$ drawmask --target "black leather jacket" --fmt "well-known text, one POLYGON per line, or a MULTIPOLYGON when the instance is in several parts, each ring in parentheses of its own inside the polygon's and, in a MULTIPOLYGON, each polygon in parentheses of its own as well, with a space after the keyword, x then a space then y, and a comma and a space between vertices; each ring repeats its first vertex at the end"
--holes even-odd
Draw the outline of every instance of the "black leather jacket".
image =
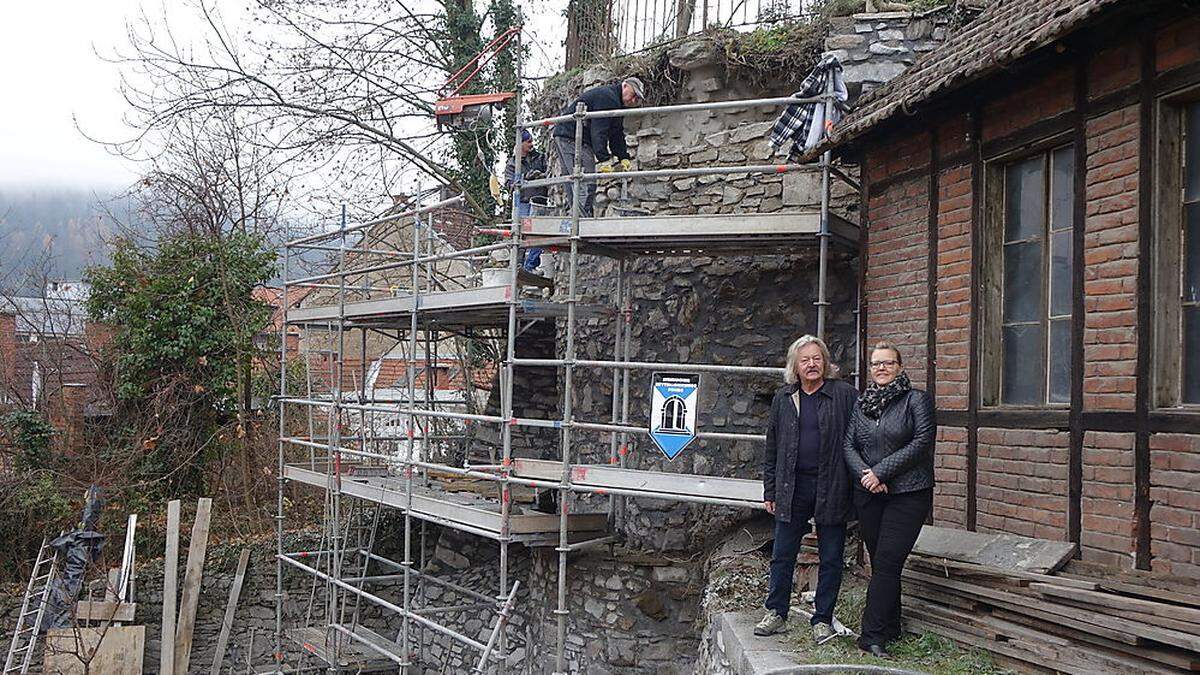
POLYGON ((860 479, 863 469, 871 469, 882 483, 886 484, 890 494, 909 492, 930 488, 934 486, 934 450, 936 431, 935 411, 932 397, 924 391, 912 389, 905 395, 890 402, 877 421, 866 417, 856 404, 845 435, 844 450, 845 461, 856 488, 863 490, 860 479))
MULTIPOLYGON (((850 518, 852 506, 849 477, 842 456, 841 443, 859 391, 843 380, 826 380, 818 394, 818 421, 821 438, 814 517, 820 524, 842 524, 850 518)), ((790 522, 792 500, 796 485, 795 467, 799 430, 799 418, 792 397, 800 385, 792 384, 779 389, 774 396, 766 430, 766 444, 763 470, 764 500, 777 502, 776 518, 783 522, 790 522)))

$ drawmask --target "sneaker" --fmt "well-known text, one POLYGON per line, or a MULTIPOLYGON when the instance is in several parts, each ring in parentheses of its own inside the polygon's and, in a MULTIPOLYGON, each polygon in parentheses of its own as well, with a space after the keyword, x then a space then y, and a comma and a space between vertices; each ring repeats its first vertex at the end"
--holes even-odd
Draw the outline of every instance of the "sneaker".
POLYGON ((838 636, 830 623, 819 622, 812 625, 812 633, 813 639, 816 645, 823 645, 838 636))
POLYGON ((786 623, 787 619, 772 610, 768 610, 761 621, 754 627, 754 634, 758 636, 768 636, 777 633, 783 628, 786 623))

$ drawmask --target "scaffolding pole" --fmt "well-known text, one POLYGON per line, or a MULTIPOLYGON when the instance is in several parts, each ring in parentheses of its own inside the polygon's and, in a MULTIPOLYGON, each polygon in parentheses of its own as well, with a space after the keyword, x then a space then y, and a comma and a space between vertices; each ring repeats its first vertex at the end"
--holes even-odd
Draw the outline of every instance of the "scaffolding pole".
MULTIPOLYGON (((632 360, 632 281, 624 254, 592 245, 586 251, 618 259, 612 298, 614 313, 612 360, 577 359, 579 284, 583 191, 599 180, 630 179, 640 180, 703 175, 774 175, 798 171, 821 171, 821 188, 816 335, 824 337, 827 323, 827 283, 830 230, 831 176, 857 189, 854 181, 831 165, 831 153, 825 152, 817 164, 767 164, 585 173, 582 168, 583 125, 591 119, 807 103, 823 104, 827 120, 834 104, 829 90, 815 98, 786 97, 593 111, 580 102, 572 113, 523 123, 518 99, 510 228, 487 230, 506 237, 506 241, 442 253, 435 252, 432 222, 422 224, 422 216, 463 202, 461 196, 422 207, 420 194, 415 208, 350 227, 343 218, 339 230, 294 239, 286 243, 279 410, 277 522, 276 657, 282 662, 282 571, 285 564, 303 568, 327 583, 327 636, 335 661, 345 639, 357 641, 397 662, 405 674, 411 667, 413 625, 449 636, 482 651, 477 673, 490 661, 502 672, 508 656, 507 623, 519 584, 509 580, 513 485, 555 490, 558 494, 557 591, 554 674, 567 675, 567 577, 570 552, 615 541, 614 535, 571 542, 568 522, 575 492, 608 495, 610 523, 615 531, 624 525, 629 497, 748 507, 747 501, 678 492, 665 493, 625 488, 607 488, 573 482, 575 431, 599 432, 608 435, 608 465, 626 468, 631 436, 649 433, 630 424, 631 373, 676 368, 705 373, 779 378, 781 368, 719 364, 672 364, 632 360), (509 273, 504 358, 498 370, 500 397, 498 416, 436 409, 429 354, 433 328, 426 328, 426 395, 419 405, 416 394, 416 356, 423 296, 435 289, 435 264, 453 259, 466 259, 507 249, 509 273), (498 586, 495 597, 484 596, 499 613, 486 645, 426 618, 413 608, 413 579, 421 580, 417 593, 423 606, 424 581, 435 581, 412 568, 414 470, 435 471, 496 482, 500 506, 499 536, 436 516, 420 513, 422 562, 425 555, 425 523, 430 522, 499 540, 498 586), (344 456, 395 464, 395 456, 373 451, 388 437, 367 434, 367 418, 376 415, 407 415, 407 448, 403 458, 404 561, 395 565, 399 574, 368 575, 366 562, 354 579, 341 579, 346 547, 340 528, 344 456), (564 325, 565 342, 563 358, 517 358, 516 341, 520 334, 522 251, 528 246, 522 234, 520 206, 522 190, 570 184, 569 235, 552 241, 557 246, 568 246, 564 325), (355 291, 368 298, 375 292, 396 290, 368 285, 368 274, 403 268, 410 269, 412 308, 408 315, 407 402, 386 402, 367 395, 365 379, 365 327, 362 331, 363 374, 356 403, 345 401, 343 374, 348 278, 359 278, 355 291), (337 331, 330 400, 289 396, 285 378, 288 287, 337 289, 337 316, 323 321, 327 331, 337 331), (283 554, 283 495, 288 445, 326 451, 328 554, 319 555, 327 570, 306 566, 283 554), (404 579, 403 605, 378 602, 403 618, 399 659, 331 619, 339 615, 341 595, 354 594, 359 599, 380 600, 350 584, 400 576, 404 579), (499 465, 471 466, 469 452, 459 468, 416 457, 418 445, 428 455, 432 429, 442 419, 498 425, 502 451, 499 465), (521 129, 549 126, 559 122, 573 122, 575 157, 568 176, 522 181, 521 129), (562 413, 559 419, 518 418, 515 413, 514 391, 517 367, 542 367, 563 370, 562 413), (561 476, 554 480, 514 475, 513 434, 515 427, 555 429, 559 434, 561 476), (575 420, 574 401, 577 367, 611 370, 611 411, 604 423, 575 420), (412 217, 412 250, 409 255, 370 247, 366 232, 356 246, 349 245, 348 234, 412 217), (304 406, 328 411, 328 431, 319 443, 311 428, 307 439, 291 436, 284 430, 289 403, 304 406), (288 280, 290 249, 337 251, 339 260, 335 271, 288 280), (347 268, 348 254, 386 256, 387 262, 347 268), (357 411, 362 429, 354 436, 341 433, 342 415, 357 411), (421 226, 428 228, 428 251, 422 251, 421 226), (337 237, 340 246, 317 243, 337 237), (425 288, 420 281, 422 264, 427 272, 425 288)), ((697 432, 698 437, 739 442, 762 442, 761 433, 697 432)), ((518 49, 518 81, 523 60, 518 49)), ((456 610, 446 606, 430 613, 456 610)))

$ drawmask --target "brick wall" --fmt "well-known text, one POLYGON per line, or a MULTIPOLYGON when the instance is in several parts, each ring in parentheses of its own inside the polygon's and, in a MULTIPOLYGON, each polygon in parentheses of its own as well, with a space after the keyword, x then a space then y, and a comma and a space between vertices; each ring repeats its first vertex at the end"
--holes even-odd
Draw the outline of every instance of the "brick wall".
POLYGON ((939 426, 935 454, 935 478, 936 484, 933 511, 933 517, 935 525, 965 527, 966 523, 967 447, 967 429, 960 427, 939 426))
MULTIPOLYGON (((988 140, 1009 135, 1039 122, 1069 111, 1073 108, 1073 71, 1068 68, 1060 68, 1036 79, 1026 86, 986 102, 983 108, 982 140, 988 140)), ((1016 82, 1020 79, 1009 79, 1016 82)))
POLYGON ((973 201, 971 193, 971 166, 959 166, 942 171, 938 178, 938 205, 936 325, 936 401, 939 409, 962 410, 968 408, 968 380, 970 320, 971 214, 973 201))
MULTIPOLYGON (((901 121, 862 142, 870 188, 867 280, 864 288, 869 342, 886 337, 900 344, 918 387, 924 382, 928 281, 935 283, 936 398, 943 425, 937 438, 934 521, 949 525, 966 525, 966 456, 976 452, 976 522, 978 529, 1067 540, 1069 434, 1065 409, 1050 412, 1030 429, 988 428, 988 407, 973 450, 962 412, 969 410, 969 337, 973 318, 971 305, 972 223, 982 210, 973 194, 969 110, 978 111, 984 160, 1012 157, 1044 140, 1070 138, 1078 52, 1070 52, 1055 65, 1043 60, 1029 70, 1012 69, 1004 76, 930 112, 913 111, 901 121), (926 209, 930 200, 927 167, 931 126, 937 126, 937 226, 936 279, 926 281, 926 209), (1041 140, 1030 135, 1038 127, 1048 129, 1041 140)), ((1094 108, 1085 123, 1084 184, 1083 412, 1121 412, 1093 417, 1128 424, 1117 432, 1084 431, 1081 445, 1082 483, 1079 506, 1081 558, 1118 569, 1148 562, 1154 572, 1200 578, 1200 433, 1151 435, 1150 559, 1134 561, 1138 545, 1134 421, 1137 391, 1139 226, 1139 147, 1143 137, 1138 103, 1142 47, 1135 30, 1126 42, 1105 41, 1087 57, 1085 91, 1094 108)), ((1170 82, 1185 82, 1186 68, 1200 63, 1200 16, 1193 14, 1160 30, 1155 43, 1156 70, 1170 82)), ((1154 317, 1154 308, 1143 308, 1142 320, 1154 317)))
POLYGON ((1153 569, 1170 575, 1200 579, 1200 436, 1179 434, 1155 434, 1150 437, 1151 465, 1150 481, 1151 489, 1151 553, 1154 560, 1153 569))
POLYGON ((16 336, 16 317, 12 314, 0 314, 0 403, 11 397, 11 393, 16 384, 14 380, 16 373, 16 353, 17 349, 16 336))
MULTIPOLYGON (((928 177, 919 175, 896 182, 881 190, 873 190, 869 196, 870 231, 867 255, 867 278, 864 292, 869 299, 867 307, 867 347, 881 340, 889 340, 901 350, 906 370, 916 387, 925 388, 926 378, 928 282, 928 177)), ((867 160, 873 178, 898 171, 928 166, 930 137, 926 134, 914 134, 888 146, 882 147, 867 160)))
POLYGON ((1025 536, 1061 540, 1066 539, 1068 432, 982 428, 978 431, 978 517, 977 524, 980 531, 1002 531, 1025 536))
POLYGON ((1135 435, 1131 433, 1114 433, 1089 431, 1084 434, 1082 462, 1081 537, 1081 554, 1083 559, 1105 564, 1122 569, 1131 569, 1134 564, 1135 537, 1134 528, 1134 451, 1135 435))
POLYGON ((1085 198, 1087 202, 1085 228, 1084 409, 1132 410, 1135 405, 1137 344, 1136 339, 1137 238, 1138 220, 1138 108, 1131 106, 1090 120, 1087 125, 1087 170, 1085 198))
POLYGON ((1193 64, 1200 60, 1200 18, 1194 16, 1176 22, 1160 31, 1156 41, 1156 67, 1158 72, 1164 72, 1182 66, 1193 64))
POLYGON ((1140 52, 1136 43, 1131 42, 1095 53, 1089 60, 1087 75, 1089 99, 1094 100, 1105 95, 1137 83, 1140 76, 1140 52))

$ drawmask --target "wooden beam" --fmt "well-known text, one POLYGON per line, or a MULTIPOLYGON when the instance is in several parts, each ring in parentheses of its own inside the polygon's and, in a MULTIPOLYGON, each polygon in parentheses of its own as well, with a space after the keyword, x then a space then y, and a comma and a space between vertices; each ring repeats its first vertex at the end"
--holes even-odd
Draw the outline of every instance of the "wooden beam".
POLYGON ((1143 613, 1155 616, 1174 619, 1184 622, 1200 624, 1200 609, 1172 605, 1155 601, 1121 596, 1105 592, 1092 591, 1075 588, 1069 588, 1049 583, 1030 583, 1030 589, 1045 595, 1065 598, 1112 609, 1143 613))
POLYGON ((75 619, 82 622, 100 622, 104 623, 113 622, 127 623, 134 621, 136 603, 109 601, 111 600, 99 601, 84 600, 78 602, 75 607, 75 619))
POLYGON ((982 131, 982 118, 980 106, 976 105, 970 113, 970 136, 972 209, 971 213, 970 308, 968 339, 968 410, 966 456, 966 499, 965 528, 973 532, 977 525, 978 422, 980 390, 980 368, 979 339, 981 314, 980 310, 982 273, 980 259, 983 247, 982 229, 984 222, 983 172, 985 167, 980 154, 980 146, 982 131))
MULTIPOLYGON (((1074 160, 1073 174, 1072 227, 1071 233, 1072 247, 1071 276, 1072 298, 1070 359, 1071 365, 1068 458, 1068 491, 1067 520, 1068 540, 1080 544, 1082 532, 1082 465, 1084 434, 1082 422, 1084 384, 1083 379, 1084 363, 1085 263, 1087 201, 1086 203, 1087 139, 1086 131, 1089 95, 1087 76, 1088 60, 1085 55, 1076 61, 1074 76, 1074 107, 1072 140, 1074 160)), ((1076 557, 1081 556, 1081 550, 1076 550, 1076 557)))
MULTIPOLYGON (((927 207, 926 240, 927 251, 926 268, 927 297, 926 318, 926 362, 925 389, 936 402, 937 395, 937 342, 936 338, 937 324, 937 315, 939 216, 939 180, 938 157, 939 137, 937 125, 930 125, 930 139, 929 170, 927 188, 927 207)), ((930 509, 928 522, 932 523, 933 510, 930 509)))
POLYGON ((181 675, 188 672, 197 609, 199 598, 204 559, 206 554, 212 503, 211 498, 200 498, 198 502, 196 517, 192 529, 180 602, 179 615, 175 636, 174 673, 181 675))
POLYGON ((250 554, 250 549, 243 549, 240 555, 234 580, 231 589, 218 639, 213 661, 210 671, 210 675, 220 675, 221 668, 235 616, 237 606, 245 576, 250 554))
POLYGON ((159 671, 161 675, 172 675, 174 666, 175 640, 179 534, 181 502, 173 499, 167 506, 167 516, 162 609, 160 663, 159 671))
POLYGON ((1098 582, 1037 573, 1014 569, 1004 569, 986 565, 981 565, 943 558, 928 557, 914 554, 910 561, 921 567, 943 570, 952 570, 966 576, 982 576, 998 578, 1011 578, 1029 582, 1040 582, 1057 584, 1065 587, 1095 591, 1101 587, 1098 582))
POLYGON ((1135 439, 1134 458, 1135 568, 1146 570, 1151 569, 1150 476, 1150 460, 1148 418, 1150 403, 1150 355, 1153 336, 1152 327, 1154 316, 1151 300, 1152 281, 1151 274, 1152 237, 1154 229, 1152 220, 1154 196, 1154 114, 1156 99, 1154 80, 1156 69, 1156 43, 1152 22, 1141 25, 1141 73, 1139 111, 1138 246, 1136 301, 1136 321, 1137 331, 1135 408, 1137 424, 1135 439))

